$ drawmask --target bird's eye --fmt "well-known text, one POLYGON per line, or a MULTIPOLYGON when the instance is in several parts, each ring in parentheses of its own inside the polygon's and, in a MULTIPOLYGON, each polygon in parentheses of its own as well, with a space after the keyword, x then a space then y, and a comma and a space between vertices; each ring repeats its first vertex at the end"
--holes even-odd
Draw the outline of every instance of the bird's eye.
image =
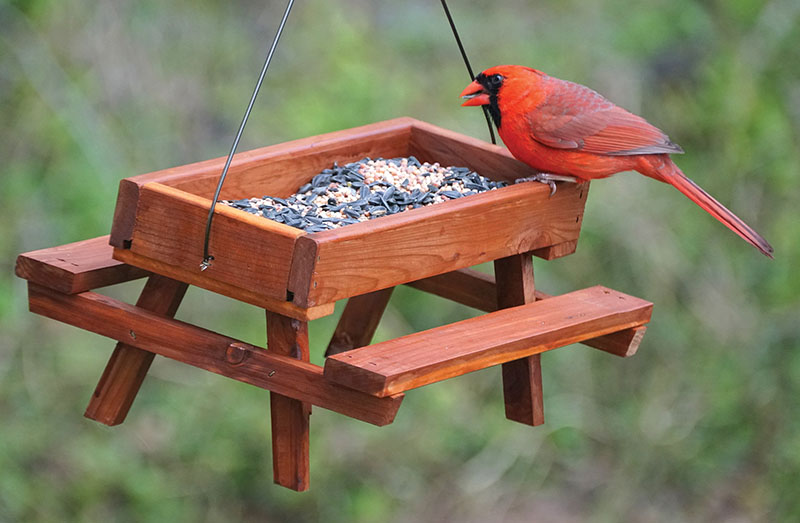
POLYGON ((498 74, 495 74, 489 77, 490 86, 494 87, 500 87, 503 82, 503 76, 502 76, 498 74))

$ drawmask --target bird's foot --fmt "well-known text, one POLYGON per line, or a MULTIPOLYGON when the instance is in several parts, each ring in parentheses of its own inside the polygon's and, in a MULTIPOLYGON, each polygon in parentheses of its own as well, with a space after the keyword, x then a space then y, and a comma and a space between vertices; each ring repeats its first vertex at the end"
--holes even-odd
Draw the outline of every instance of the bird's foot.
POLYGON ((535 175, 517 179, 514 183, 520 183, 530 181, 535 181, 549 185, 551 190, 550 197, 551 197, 556 193, 557 187, 555 182, 559 181, 562 182, 577 183, 578 181, 577 177, 547 173, 538 173, 535 175))

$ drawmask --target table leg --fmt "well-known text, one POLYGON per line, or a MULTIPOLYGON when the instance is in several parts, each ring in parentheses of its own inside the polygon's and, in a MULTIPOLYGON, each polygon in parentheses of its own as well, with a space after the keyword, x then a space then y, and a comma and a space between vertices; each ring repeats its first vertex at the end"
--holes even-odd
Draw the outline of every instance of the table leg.
POLYGON ((388 288, 349 298, 326 351, 325 356, 329 356, 367 345, 371 342, 380 320, 385 310, 394 288, 388 288))
MULTIPOLYGON (((532 356, 502 364, 502 372, 506 417, 511 420, 534 426, 544 424, 544 416, 540 353, 532 356)), ((535 301, 535 290, 532 258, 530 254, 520 254, 494 261, 498 308, 508 308, 535 301)))
MULTIPOLYGON (((298 491, 306 491, 309 487, 309 416, 311 412, 311 405, 292 398, 271 392, 270 396, 274 482, 282 486, 298 491)), ((267 349, 276 354, 288 356, 304 361, 309 361, 309 352, 307 323, 275 313, 267 311, 267 349)))
MULTIPOLYGON (((110 426, 121 424, 125 419, 154 358, 154 354, 119 342, 107 364, 85 412, 86 417, 110 426)), ((158 275, 151 275, 148 280, 137 302, 137 306, 150 311, 170 317, 174 316, 188 286, 188 284, 158 275)), ((131 336, 136 336, 135 332, 131 330, 131 336)))

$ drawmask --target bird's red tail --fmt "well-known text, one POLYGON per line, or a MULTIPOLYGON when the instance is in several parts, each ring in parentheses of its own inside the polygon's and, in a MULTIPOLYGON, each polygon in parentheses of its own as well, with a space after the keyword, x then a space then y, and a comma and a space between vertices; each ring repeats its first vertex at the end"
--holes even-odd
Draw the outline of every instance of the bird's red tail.
POLYGON ((648 155, 642 157, 642 173, 649 176, 672 185, 694 202, 768 257, 773 258, 773 248, 763 237, 684 174, 667 155, 648 155))

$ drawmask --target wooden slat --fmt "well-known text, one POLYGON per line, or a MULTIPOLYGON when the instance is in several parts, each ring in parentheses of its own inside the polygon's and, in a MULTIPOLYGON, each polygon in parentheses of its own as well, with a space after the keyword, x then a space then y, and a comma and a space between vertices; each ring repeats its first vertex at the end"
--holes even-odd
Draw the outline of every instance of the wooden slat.
POLYGON ((109 243, 116 248, 129 248, 132 241, 132 236, 135 224, 140 187, 143 183, 137 183, 128 178, 120 180, 110 234, 109 243))
POLYGON ((640 326, 635 328, 625 330, 600 337, 584 341, 584 345, 621 357, 628 357, 632 356, 637 352, 647 328, 646 326, 640 326))
POLYGON ((577 240, 573 240, 543 248, 534 250, 532 253, 533 255, 546 260, 551 260, 572 254, 577 250, 577 240))
POLYGON ((177 320, 158 315, 108 297, 91 292, 72 295, 63 294, 35 284, 29 284, 29 298, 31 311, 175 360, 324 408, 376 425, 385 425, 392 422, 402 400, 402 395, 379 399, 332 383, 323 378, 322 367, 271 353, 266 350, 177 320))
MULTIPOLYGON (((387 157, 408 155, 410 127, 417 121, 410 118, 400 118, 363 126, 306 138, 235 154, 221 194, 222 200, 265 195, 284 197, 290 195, 315 174, 335 161, 342 163, 357 160, 366 156, 387 157)), ((189 193, 211 199, 226 157, 176 167, 124 179, 120 184, 111 237, 112 246, 125 249, 133 234, 137 206, 141 187, 152 182, 158 182, 189 193)))
POLYGON ((514 158, 506 148, 496 145, 424 122, 415 121, 411 131, 410 152, 422 161, 438 162, 443 165, 466 165, 482 174, 489 174, 494 179, 500 179, 511 182, 521 178, 530 177, 538 172, 514 158))
POLYGON ((498 310, 497 301, 495 279, 493 275, 485 273, 469 268, 466 268, 410 282, 406 285, 422 291, 433 294, 482 311, 491 312, 498 310))
MULTIPOLYGON (((273 466, 274 483, 296 491, 306 491, 309 487, 309 417, 311 413, 311 404, 274 392, 270 392, 270 409, 272 436, 273 466)), ((303 362, 309 362, 308 323, 267 311, 267 348, 270 353, 296 359, 303 362)))
MULTIPOLYGON (((459 165, 466 164, 479 173, 491 173, 492 178, 514 182, 518 179, 532 176, 536 171, 514 158, 506 148, 495 145, 423 122, 417 121, 412 128, 410 148, 413 154, 422 160, 437 161, 441 163, 459 165)), ((532 251, 535 256, 550 260, 572 254, 577 247, 577 239, 539 248, 532 251)), ((585 192, 580 196, 585 197, 590 184, 584 184, 585 192)), ((560 189, 565 184, 559 184, 560 189)))
POLYGON ((137 255, 126 249, 115 249, 113 254, 115 258, 125 262, 180 281, 186 281, 196 286, 248 303, 298 319, 308 321, 329 315, 333 313, 335 304, 331 303, 309 308, 301 308, 288 301, 263 296, 249 289, 238 288, 215 279, 202 272, 185 269, 137 255))
POLYGON ((295 270, 290 285, 295 303, 301 306, 313 306, 478 264, 495 259, 577 239, 585 201, 585 185, 565 185, 551 198, 545 184, 522 183, 516 185, 332 230, 312 234, 298 239, 298 247, 316 255, 314 267, 306 268, 305 279, 299 278, 295 270))
MULTIPOLYGON (((121 424, 125 419, 155 356, 154 353, 139 349, 123 342, 118 342, 85 411, 84 416, 110 426, 121 424)), ((138 308, 168 317, 173 317, 188 287, 188 284, 157 275, 153 275, 148 280, 136 304, 138 308)))
MULTIPOLYGON (((258 294, 281 300, 286 300, 287 284, 293 249, 296 239, 305 233, 298 229, 246 213, 228 206, 218 205, 210 242, 210 252, 216 258, 202 276, 224 282, 236 287, 249 289, 258 294)), ((203 258, 203 240, 210 201, 158 183, 151 183, 141 188, 136 222, 131 249, 132 253, 200 274, 199 266, 203 258)))
MULTIPOLYGON (((533 426, 544 424, 544 411, 542 385, 541 354, 534 354, 521 359, 502 363, 502 376, 506 417, 511 420, 533 426)), ((519 254, 513 256, 496 260, 494 264, 497 283, 496 290, 498 307, 502 309, 532 303, 536 300, 532 258, 530 254, 519 254)))
POLYGON ((112 258, 112 248, 109 244, 109 235, 55 247, 33 251, 19 255, 16 262, 16 275, 22 278, 67 294, 78 293, 147 276, 147 271, 127 265, 112 258))
MULTIPOLYGON (((494 276, 467 268, 408 283, 408 285, 417 289, 487 312, 493 312, 498 310, 494 276)), ((647 327, 642 326, 583 341, 582 344, 622 357, 632 356, 636 353, 647 327)), ((535 294, 537 300, 549 299, 553 296, 537 290, 535 294)))
POLYGON ((394 288, 389 288, 358 296, 354 296, 349 299, 326 350, 325 357, 329 356, 367 345, 371 342, 384 311, 388 303, 394 288))
POLYGON ((599 286, 597 286, 525 305, 503 310, 329 357, 325 364, 325 377, 337 383, 378 396, 385 396, 505 362, 515 360, 556 348, 622 330, 640 326, 649 321, 652 303, 599 286))

